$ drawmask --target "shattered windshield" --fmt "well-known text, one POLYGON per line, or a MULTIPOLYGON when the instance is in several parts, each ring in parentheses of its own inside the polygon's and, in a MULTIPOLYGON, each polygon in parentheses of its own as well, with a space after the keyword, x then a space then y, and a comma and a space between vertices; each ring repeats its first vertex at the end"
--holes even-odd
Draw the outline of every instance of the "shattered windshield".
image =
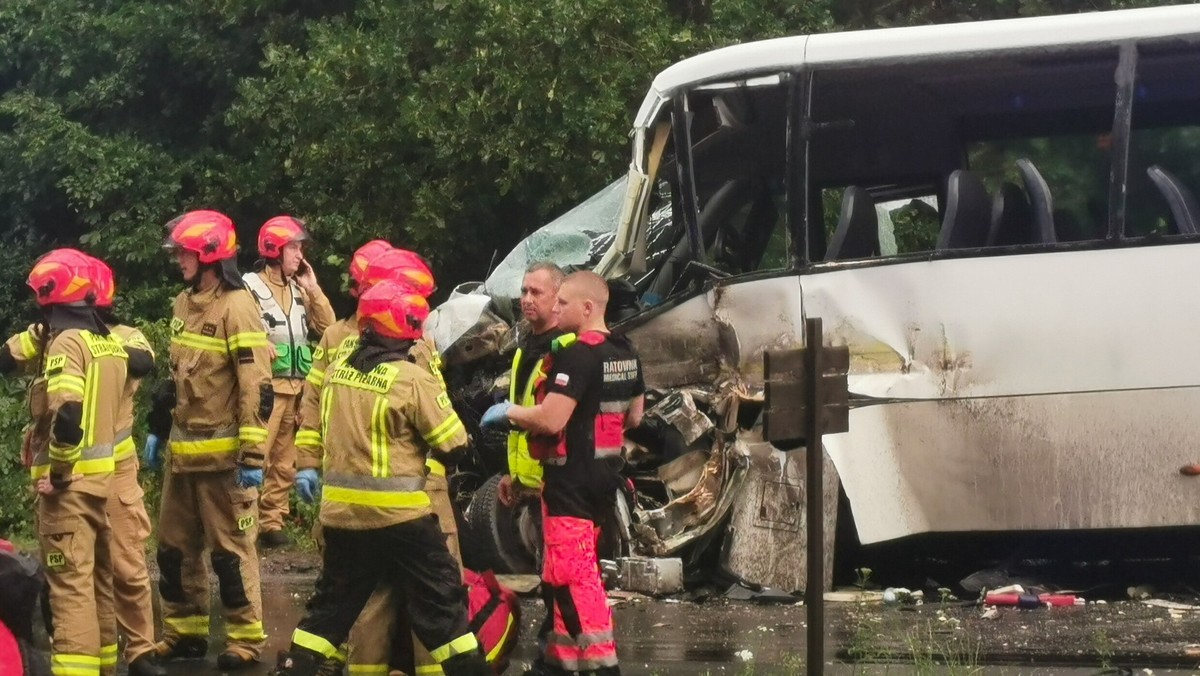
POLYGON ((562 267, 573 266, 593 267, 614 240, 621 204, 626 192, 627 178, 622 177, 566 213, 536 231, 517 245, 503 260, 485 281, 484 291, 491 296, 505 298, 518 298, 525 269, 533 262, 547 259, 562 267))

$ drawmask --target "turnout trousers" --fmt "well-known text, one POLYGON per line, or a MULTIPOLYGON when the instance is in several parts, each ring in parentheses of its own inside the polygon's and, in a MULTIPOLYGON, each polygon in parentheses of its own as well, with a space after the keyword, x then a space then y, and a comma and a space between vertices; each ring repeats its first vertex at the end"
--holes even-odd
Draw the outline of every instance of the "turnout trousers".
MULTIPOLYGON (((390 586, 381 586, 374 591, 350 632, 348 654, 349 671, 354 676, 381 676, 389 673, 389 666, 395 666, 392 638, 396 635, 397 613, 404 613, 390 586)), ((444 475, 430 473, 426 480, 425 492, 429 495, 432 509, 445 540, 446 547, 457 564, 459 577, 461 581, 462 559, 458 539, 457 523, 450 498, 448 482, 444 475)), ((437 662, 414 635, 412 645, 416 676, 426 676, 443 673, 437 662)))
POLYGON ((83 676, 115 673, 118 655, 116 622, 113 605, 113 576, 111 562, 111 531, 106 512, 106 498, 79 491, 67 490, 38 497, 38 537, 46 574, 53 628, 52 637, 51 671, 56 676, 83 676))
POLYGON ((237 486, 235 469, 208 472, 185 472, 167 473, 164 480, 157 558, 160 570, 160 592, 165 635, 209 637, 209 606, 208 571, 203 558, 205 550, 209 551, 212 568, 218 580, 220 598, 226 620, 225 650, 253 659, 259 656, 266 638, 263 628, 258 556, 256 548, 257 528, 257 489, 237 486))
POLYGON ((125 659, 128 664, 155 648, 154 638, 155 634, 150 576, 148 572, 145 549, 151 530, 151 523, 144 504, 144 492, 138 482, 138 462, 134 454, 117 462, 107 506, 107 512, 112 532, 111 550, 114 585, 113 589, 116 618, 119 629, 126 636, 125 659))
POLYGON ((268 422, 268 434, 266 442, 267 455, 264 466, 264 476, 260 500, 260 531, 267 532, 282 530, 284 520, 290 512, 289 495, 295 481, 297 452, 295 438, 298 427, 297 418, 299 403, 299 395, 276 392, 272 412, 268 422))
MULTIPOLYGON (((291 651, 306 650, 324 660, 334 658, 368 601, 378 588, 394 588, 397 595, 406 601, 414 635, 425 645, 434 646, 430 651, 435 662, 449 674, 487 673, 477 641, 468 629, 466 592, 461 582, 461 571, 447 549, 444 536, 435 518, 429 516, 383 528, 363 530, 324 528, 325 544, 322 569, 313 595, 307 605, 308 611, 293 634, 291 651)), ((377 668, 387 672, 387 656, 377 668)), ((352 674, 366 673, 352 667, 352 674)))
POLYGON ((611 611, 608 606, 599 567, 596 546, 600 532, 593 520, 549 515, 543 503, 544 558, 542 576, 542 592, 547 614, 541 633, 539 667, 542 672, 552 674, 588 673, 619 674, 611 611))

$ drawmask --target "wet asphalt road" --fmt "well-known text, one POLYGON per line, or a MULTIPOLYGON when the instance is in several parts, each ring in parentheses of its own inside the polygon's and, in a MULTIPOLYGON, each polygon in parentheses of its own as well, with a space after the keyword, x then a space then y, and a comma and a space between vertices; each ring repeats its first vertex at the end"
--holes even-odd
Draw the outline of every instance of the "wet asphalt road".
MULTIPOLYGON (((718 674, 747 675, 805 673, 804 662, 805 614, 802 606, 715 602, 700 605, 657 600, 641 599, 616 604, 614 612, 622 672, 626 674, 718 674)), ((242 674, 261 675, 267 672, 276 652, 286 647, 311 587, 311 577, 265 579, 263 595, 269 640, 261 665, 242 674)), ((898 674, 1038 674, 1098 674, 1096 668, 1029 667, 935 668, 906 665, 854 665, 828 662, 825 674, 898 674)), ((535 655, 534 636, 543 612, 539 600, 524 600, 521 640, 507 674, 520 674, 535 655)), ((168 665, 171 676, 195 676, 218 673, 214 659, 221 646, 214 642, 207 660, 168 665)), ((1133 673, 1179 674, 1196 672, 1156 669, 1133 673)), ((826 646, 826 658, 831 660, 836 650, 832 644, 826 646)), ((214 634, 220 634, 218 619, 214 618, 214 634)))

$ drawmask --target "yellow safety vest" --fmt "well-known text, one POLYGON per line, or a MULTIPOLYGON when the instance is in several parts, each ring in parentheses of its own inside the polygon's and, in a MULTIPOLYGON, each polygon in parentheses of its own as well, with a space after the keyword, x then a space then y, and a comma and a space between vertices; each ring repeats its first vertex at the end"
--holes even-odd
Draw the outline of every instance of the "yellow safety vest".
MULTIPOLYGON (((508 466, 511 477, 526 487, 537 489, 542 486, 543 468, 541 462, 530 455, 528 432, 515 428, 508 435, 507 444, 508 466)), ((510 376, 509 401, 520 406, 536 406, 536 387, 546 376, 544 355, 535 363, 518 396, 518 369, 524 352, 518 347, 512 362, 510 376)), ((575 334, 568 333, 558 337, 551 343, 551 352, 567 347, 575 341, 575 334)))

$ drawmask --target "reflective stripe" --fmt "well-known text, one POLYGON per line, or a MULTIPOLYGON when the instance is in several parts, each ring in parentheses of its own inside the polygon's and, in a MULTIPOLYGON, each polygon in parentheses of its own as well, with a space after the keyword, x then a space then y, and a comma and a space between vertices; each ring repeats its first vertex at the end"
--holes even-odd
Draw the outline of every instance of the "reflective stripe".
POLYGON ((241 348, 248 348, 267 347, 271 345, 264 330, 260 332, 245 332, 231 335, 226 338, 226 343, 230 352, 241 348))
POLYGON ((506 615, 506 626, 495 646, 486 654, 486 661, 490 664, 494 663, 505 645, 508 641, 509 636, 515 622, 514 614, 510 613, 506 615))
MULTIPOLYGON (((72 464, 72 472, 76 474, 91 475, 111 473, 115 471, 116 461, 114 457, 108 457, 91 460, 77 461, 72 464)), ((50 464, 31 465, 30 472, 31 479, 36 481, 41 478, 50 476, 50 464)))
POLYGON ((325 371, 312 366, 305 378, 306 382, 318 388, 322 387, 324 381, 325 371))
POLYGON ((51 672, 56 676, 94 676, 100 673, 101 662, 99 657, 88 655, 64 653, 58 653, 51 656, 51 672))
POLYGON ((580 634, 573 637, 555 633, 551 633, 547 638, 548 642, 552 644, 569 647, 576 647, 582 650, 595 646, 611 643, 615 640, 612 630, 606 631, 580 634))
POLYGON ((85 378, 69 374, 63 374, 61 373, 47 377, 47 394, 63 391, 67 391, 75 393, 82 397, 85 396, 85 391, 86 383, 85 378))
POLYGON ((388 433, 387 424, 388 402, 386 396, 377 396, 374 402, 371 415, 370 432, 371 436, 370 443, 370 448, 372 463, 372 477, 387 477, 390 473, 390 462, 388 444, 388 433))
POLYGON ((19 334, 22 356, 26 360, 31 360, 39 355, 40 351, 30 331, 26 330, 19 334))
POLYGON ((293 633, 292 638, 292 643, 303 648, 310 650, 319 654, 326 658, 330 658, 338 652, 336 647, 327 640, 319 636, 297 628, 293 633))
POLYGON ((327 483, 322 492, 324 502, 330 502, 384 508, 415 508, 426 507, 431 504, 428 495, 424 492, 385 492, 369 490, 360 490, 338 487, 330 487, 327 483))
POLYGON ((625 413, 629 408, 629 401, 605 401, 600 403, 599 410, 602 413, 625 413))
POLYGON ((209 632, 209 617, 205 615, 198 615, 174 618, 164 618, 163 622, 179 636, 208 636, 209 632))
MULTIPOLYGON (((102 444, 81 449, 77 447, 71 448, 64 448, 51 443, 49 447, 49 459, 53 461, 76 464, 78 466, 104 466, 104 461, 108 461, 107 465, 111 468, 113 464, 113 446, 109 444, 102 444)), ((77 468, 77 473, 85 470, 77 468)))
POLYGON ((131 430, 127 429, 117 434, 113 450, 113 454, 114 460, 119 461, 123 460, 136 452, 136 445, 133 439, 131 430))
POLYGON ((452 437, 465 427, 456 413, 451 412, 450 416, 433 430, 424 436, 425 441, 431 446, 437 446, 452 438, 452 437))
POLYGON ((226 634, 229 639, 247 641, 265 641, 267 637, 264 633, 262 621, 258 621, 250 624, 228 624, 226 634))
POLYGON ((238 451, 240 447, 240 442, 238 438, 228 437, 188 441, 177 441, 171 438, 168 443, 171 452, 181 455, 193 455, 227 453, 232 453, 238 451))
POLYGON ((239 428, 239 440, 243 442, 255 444, 265 442, 268 436, 268 430, 264 428, 252 426, 243 426, 239 428))
POLYGON ((204 351, 226 354, 229 352, 229 347, 226 342, 216 338, 185 331, 182 331, 171 338, 171 343, 204 351))
POLYGON ((432 458, 428 458, 425 464, 430 474, 441 477, 445 477, 447 473, 447 470, 444 464, 432 458))
POLYGON ((347 655, 344 643, 343 646, 336 651, 331 657, 330 659, 339 662, 343 664, 347 661, 347 655))
POLYGON ((303 447, 319 447, 323 444, 320 432, 313 430, 299 430, 295 436, 295 445, 303 447))
POLYGON ((424 490, 426 481, 424 477, 403 476, 399 477, 368 477, 361 475, 338 473, 328 473, 325 477, 324 485, 343 488, 393 492, 416 492, 424 490))
POLYGON ((444 645, 430 651, 431 657, 440 664, 457 655, 467 653, 479 648, 479 644, 474 634, 469 633, 455 639, 444 645))
POLYGON ((101 647, 100 654, 100 665, 103 667, 115 667, 118 661, 118 646, 115 644, 109 644, 101 647))
POLYGON ((416 676, 420 676, 440 674, 444 674, 444 671, 440 665, 436 664, 432 665, 419 665, 415 666, 415 672, 416 676))
MULTIPOLYGON (((389 673, 389 666, 386 664, 348 664, 349 674, 353 675, 370 676, 384 676, 389 673)), ((421 667, 417 667, 417 673, 421 673, 420 671, 421 667)))
POLYGON ((596 447, 594 457, 599 458, 612 457, 621 455, 622 447, 618 446, 619 447, 606 447, 602 448, 596 447))

